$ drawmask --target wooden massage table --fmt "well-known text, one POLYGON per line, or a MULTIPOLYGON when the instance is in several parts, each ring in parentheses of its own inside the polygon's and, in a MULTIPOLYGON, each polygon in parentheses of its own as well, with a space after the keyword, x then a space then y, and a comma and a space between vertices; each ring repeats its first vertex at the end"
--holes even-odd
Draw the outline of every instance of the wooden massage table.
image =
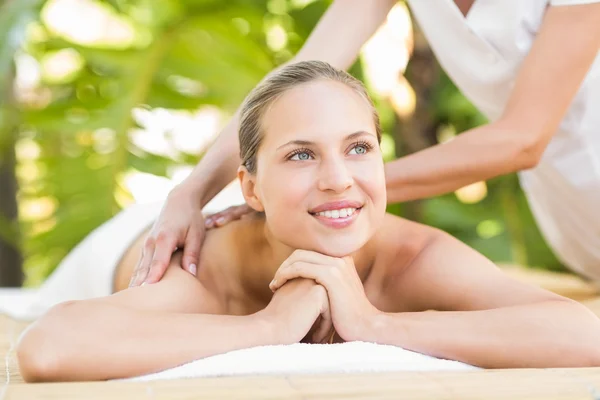
MULTIPOLYGON (((329 375, 303 375, 208 378, 154 381, 150 382, 101 382, 26 384, 19 374, 14 350, 14 346, 20 334, 29 324, 0 315, 0 356, 4 363, 0 367, 0 400, 69 399, 111 399, 115 400, 220 398, 227 399, 340 399, 353 398, 376 399, 451 399, 455 400, 478 399, 579 399, 600 400, 600 368, 546 369, 516 369, 457 372, 412 372, 329 375)), ((571 275, 506 266, 506 271, 517 278, 543 287, 582 302, 600 317, 600 292, 593 286, 571 275)))

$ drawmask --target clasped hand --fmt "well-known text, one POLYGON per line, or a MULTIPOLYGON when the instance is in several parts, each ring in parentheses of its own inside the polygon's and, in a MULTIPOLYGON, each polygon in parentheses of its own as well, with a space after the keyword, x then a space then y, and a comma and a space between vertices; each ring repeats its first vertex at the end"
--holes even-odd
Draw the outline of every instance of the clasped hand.
POLYGON ((264 314, 277 321, 275 329, 279 343, 296 343, 303 339, 316 343, 326 342, 334 331, 345 341, 368 340, 369 332, 372 328, 374 320, 380 312, 367 299, 363 286, 351 257, 337 258, 310 251, 296 250, 279 268, 269 286, 274 293, 273 297, 264 314))

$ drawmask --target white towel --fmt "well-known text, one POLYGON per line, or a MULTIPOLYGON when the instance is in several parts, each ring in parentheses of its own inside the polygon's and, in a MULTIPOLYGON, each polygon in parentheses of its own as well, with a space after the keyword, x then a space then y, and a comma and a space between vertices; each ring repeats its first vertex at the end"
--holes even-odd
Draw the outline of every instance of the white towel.
POLYGON ((394 346, 362 342, 348 342, 339 344, 300 344, 256 347, 231 352, 199 360, 160 372, 129 379, 135 381, 200 377, 214 377, 248 375, 318 374, 329 373, 353 373, 403 371, 420 371, 475 370, 480 368, 461 362, 441 359, 410 351, 394 346))

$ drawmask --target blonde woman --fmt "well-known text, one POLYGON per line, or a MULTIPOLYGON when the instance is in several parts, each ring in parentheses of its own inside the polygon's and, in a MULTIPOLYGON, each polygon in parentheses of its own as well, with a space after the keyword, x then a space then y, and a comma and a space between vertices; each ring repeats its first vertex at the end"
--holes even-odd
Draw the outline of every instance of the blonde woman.
MULTIPOLYGON (((201 261, 202 267, 196 277, 180 268, 181 254, 175 254, 161 282, 125 289, 134 263, 128 253, 117 268, 117 293, 105 297, 63 303, 55 307, 24 333, 17 350, 21 373, 27 381, 96 380, 127 377, 158 371, 200 358, 258 345, 358 340, 399 346, 410 350, 488 368, 600 366, 600 320, 582 305, 557 295, 507 278, 491 261, 444 233, 385 213, 386 193, 378 117, 362 85, 349 75, 322 62, 304 62, 285 67, 253 90, 242 109, 239 136, 242 160, 238 173, 244 197, 256 213, 208 233, 201 261)), ((140 251, 142 237, 127 253, 140 251)))
MULTIPOLYGON (((585 277, 600 280, 600 179, 600 4, 600 0, 407 0, 412 12, 443 68, 462 92, 489 119, 489 123, 463 133, 453 140, 386 164, 387 203, 393 203, 445 194, 471 183, 518 171, 521 184, 541 230, 556 255, 570 268, 585 277)), ((132 285, 159 281, 175 248, 184 248, 182 267, 196 273, 205 224, 200 209, 233 178, 239 162, 236 134, 239 121, 237 114, 188 179, 172 191, 145 242, 143 255, 132 278, 132 285)), ((361 47, 384 20, 396 0, 335 0, 293 61, 323 60, 340 69, 349 68, 361 47)), ((220 215, 220 225, 246 211, 242 208, 220 215)), ((215 224, 214 219, 206 222, 209 227, 215 224)))

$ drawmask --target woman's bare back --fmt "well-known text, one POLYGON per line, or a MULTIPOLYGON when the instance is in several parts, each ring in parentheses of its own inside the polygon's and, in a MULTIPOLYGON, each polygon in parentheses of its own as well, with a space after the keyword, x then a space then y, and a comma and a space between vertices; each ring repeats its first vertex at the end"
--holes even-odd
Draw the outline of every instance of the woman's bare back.
MULTIPOLYGON (((230 223, 226 226, 208 231, 203 245, 197 278, 218 299, 227 315, 248 315, 266 307, 272 297, 272 293, 268 286, 281 262, 285 259, 286 254, 273 254, 264 233, 264 218, 259 214, 252 214, 248 217, 230 223)), ((402 272, 415 258, 427 244, 434 229, 387 214, 383 225, 376 235, 361 249, 354 256, 357 270, 365 288, 365 292, 372 304, 382 311, 395 312, 405 311, 398 308, 390 282, 401 278, 402 272)), ((120 291, 128 287, 130 275, 139 259, 147 232, 145 230, 132 244, 122 258, 115 272, 114 292, 120 291)), ((172 256, 171 265, 181 263, 181 252, 177 252, 172 256)))

